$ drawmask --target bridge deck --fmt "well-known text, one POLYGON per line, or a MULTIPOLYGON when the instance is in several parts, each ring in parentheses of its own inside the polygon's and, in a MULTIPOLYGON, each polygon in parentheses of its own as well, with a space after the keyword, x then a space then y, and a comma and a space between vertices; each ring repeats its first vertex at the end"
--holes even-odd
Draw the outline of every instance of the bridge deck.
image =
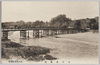
MULTIPOLYGON (((68 28, 25 28, 27 29, 19 28, 21 29, 15 28, 9 28, 7 29, 2 29, 2 31, 15 31, 28 30, 76 30, 78 29, 68 28)), ((84 29, 80 29, 78 30, 82 30, 84 29)))

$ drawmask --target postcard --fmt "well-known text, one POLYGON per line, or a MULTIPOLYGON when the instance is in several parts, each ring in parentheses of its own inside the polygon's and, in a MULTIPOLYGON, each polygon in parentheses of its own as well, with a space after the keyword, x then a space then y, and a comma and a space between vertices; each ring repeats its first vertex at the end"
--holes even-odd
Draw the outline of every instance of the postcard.
POLYGON ((1 16, 2 21, 1 23, 2 27, 1 32, 2 36, 1 37, 1 58, 2 64, 99 64, 99 2, 97 1, 3 1, 1 2, 2 6, 1 9, 2 11, 1 16))

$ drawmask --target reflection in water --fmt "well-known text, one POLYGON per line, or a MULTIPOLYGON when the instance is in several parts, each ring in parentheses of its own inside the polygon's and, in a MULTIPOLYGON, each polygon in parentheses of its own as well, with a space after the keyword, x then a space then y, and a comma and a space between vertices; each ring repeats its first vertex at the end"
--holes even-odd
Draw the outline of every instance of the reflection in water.
MULTIPOLYGON (((23 44, 25 44, 26 40, 28 40, 27 35, 28 37, 28 34, 26 34, 26 38, 20 38, 20 31, 14 31, 16 32, 11 31, 7 34, 9 34, 8 38, 12 40, 11 41, 23 44)), ((30 31, 29 34, 29 37, 32 38, 33 36, 33 31, 30 31)), ((27 31, 27 33, 28 33, 28 32, 27 31)))
POLYGON ((10 31, 9 30, 8 37, 10 40, 11 38, 11 41, 15 42, 20 43, 20 39, 19 41, 20 35, 20 31, 14 31, 16 32, 10 31), (13 32, 13 33, 12 34, 12 32, 13 32))
MULTIPOLYGON (((26 31, 26 38, 20 38, 20 31, 17 31, 13 32, 15 31, 10 31, 8 34, 8 38, 12 40, 11 41, 22 44, 27 44, 28 46, 29 42, 33 42, 35 40, 32 40, 36 38, 33 37, 33 30, 31 31, 29 31, 29 39, 28 36, 28 31, 26 31)), ((41 32, 41 31, 40 30, 40 32, 41 32)))

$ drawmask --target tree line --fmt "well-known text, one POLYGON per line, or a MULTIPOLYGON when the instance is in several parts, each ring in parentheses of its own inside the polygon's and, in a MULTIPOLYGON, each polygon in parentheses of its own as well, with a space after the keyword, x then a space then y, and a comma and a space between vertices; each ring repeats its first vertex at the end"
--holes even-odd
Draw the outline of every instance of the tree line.
POLYGON ((14 22, 2 22, 2 28, 31 28, 36 27, 34 28, 41 27, 47 27, 60 28, 69 28, 82 29, 87 29, 85 28, 93 29, 97 30, 99 27, 99 23, 98 25, 99 21, 99 17, 91 18, 81 19, 73 20, 67 17, 66 16, 65 14, 61 14, 59 15, 55 17, 54 17, 49 21, 44 22, 44 21, 37 20, 33 22, 25 22, 22 20, 14 22))

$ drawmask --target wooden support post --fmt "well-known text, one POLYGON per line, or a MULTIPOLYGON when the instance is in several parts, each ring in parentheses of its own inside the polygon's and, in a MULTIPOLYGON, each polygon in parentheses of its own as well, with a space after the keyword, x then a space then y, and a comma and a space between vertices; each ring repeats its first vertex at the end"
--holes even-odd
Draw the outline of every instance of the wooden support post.
POLYGON ((2 34, 2 40, 8 40, 8 31, 3 31, 2 34))
POLYGON ((28 32, 28 39, 29 37, 29 30, 28 32))
POLYGON ((57 29, 57 34, 58 36, 59 32, 57 29))
POLYGON ((57 34, 57 30, 54 30, 55 34, 56 36, 57 34))
POLYGON ((34 29, 33 34, 35 38, 39 38, 39 30, 35 30, 34 29))
POLYGON ((70 30, 68 30, 68 35, 70 32, 70 30))
POLYGON ((64 31, 62 29, 62 34, 64 34, 64 31))
POLYGON ((21 30, 20 33, 20 37, 25 38, 26 38, 26 30, 21 30))
POLYGON ((33 31, 33 38, 34 36, 34 29, 33 31))
POLYGON ((40 36, 39 37, 40 34, 38 29, 38 34, 37 32, 38 35, 38 39, 40 36))
POLYGON ((43 30, 43 36, 48 36, 49 34, 49 30, 43 30))

